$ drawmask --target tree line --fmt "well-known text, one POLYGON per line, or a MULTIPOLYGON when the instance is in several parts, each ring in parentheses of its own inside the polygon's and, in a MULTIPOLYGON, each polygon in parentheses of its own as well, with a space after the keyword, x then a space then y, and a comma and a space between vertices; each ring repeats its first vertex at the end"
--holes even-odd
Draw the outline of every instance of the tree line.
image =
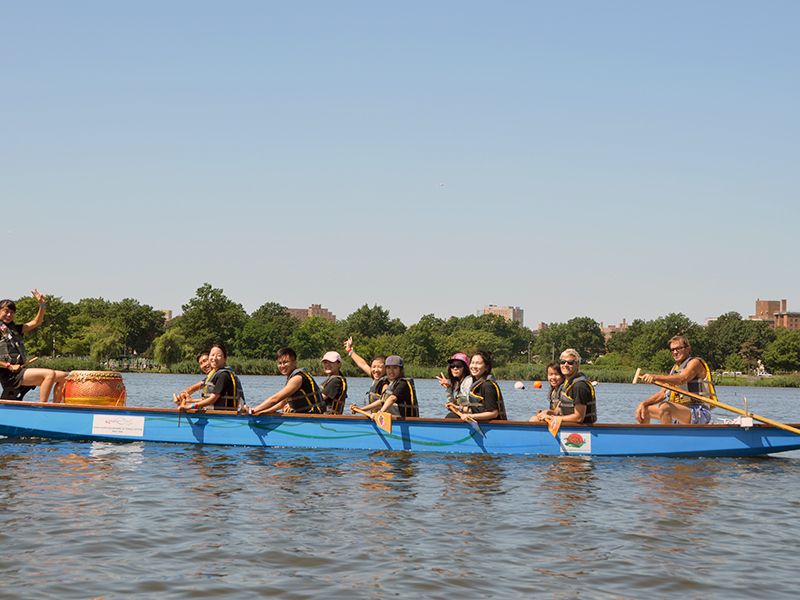
MULTIPOLYGON (((364 305, 345 318, 332 323, 321 317, 311 317, 301 322, 278 303, 268 301, 251 314, 217 288, 205 283, 182 308, 182 314, 166 323, 163 312, 129 298, 116 303, 99 298, 85 298, 74 304, 49 295, 44 325, 26 335, 26 345, 31 355, 48 356, 63 355, 90 356, 96 361, 137 353, 165 366, 192 359, 196 352, 217 342, 225 343, 233 357, 272 360, 278 348, 292 346, 300 359, 315 359, 332 349, 342 352, 344 341, 352 335, 357 352, 363 356, 400 354, 409 365, 442 366, 456 352, 472 353, 481 348, 493 351, 497 365, 519 363, 546 364, 567 348, 575 348, 585 360, 607 368, 642 367, 655 372, 667 372, 674 363, 666 345, 673 335, 686 335, 692 346, 693 354, 705 358, 713 369, 746 372, 763 368, 778 373, 800 371, 800 331, 790 332, 783 328, 772 329, 766 322, 743 319, 737 312, 728 312, 704 327, 678 312, 649 321, 635 319, 624 332, 617 332, 606 341, 598 322, 588 317, 573 318, 565 323, 551 323, 536 334, 519 323, 496 315, 471 315, 442 319, 429 314, 410 326, 390 317, 389 311, 378 305, 364 305)), ((32 320, 39 308, 35 300, 29 297, 18 299, 16 323, 32 320)))

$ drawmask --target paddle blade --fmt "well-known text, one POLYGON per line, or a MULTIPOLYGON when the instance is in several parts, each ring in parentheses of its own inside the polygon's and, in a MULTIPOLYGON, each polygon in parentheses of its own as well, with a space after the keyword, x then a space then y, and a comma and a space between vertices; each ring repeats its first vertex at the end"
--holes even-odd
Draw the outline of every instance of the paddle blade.
POLYGON ((379 428, 390 434, 392 429, 392 417, 390 413, 386 412, 379 412, 375 418, 375 422, 379 428))
POLYGON ((474 431, 481 434, 484 437, 486 437, 485 433, 483 432, 478 423, 475 419, 469 418, 468 422, 474 431))
POLYGON ((550 432, 554 438, 556 437, 560 428, 561 423, 559 419, 553 418, 551 417, 548 424, 548 428, 550 432))

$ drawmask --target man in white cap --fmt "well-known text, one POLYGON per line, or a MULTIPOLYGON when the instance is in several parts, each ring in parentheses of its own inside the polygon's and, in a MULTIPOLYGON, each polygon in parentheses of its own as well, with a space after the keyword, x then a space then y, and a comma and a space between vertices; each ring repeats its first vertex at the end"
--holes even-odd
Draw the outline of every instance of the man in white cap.
POLYGON ((346 379, 340 374, 340 370, 342 362, 340 354, 334 351, 329 351, 322 358, 322 362, 327 378, 322 387, 322 394, 327 406, 326 414, 342 415, 347 395, 347 386, 346 379))

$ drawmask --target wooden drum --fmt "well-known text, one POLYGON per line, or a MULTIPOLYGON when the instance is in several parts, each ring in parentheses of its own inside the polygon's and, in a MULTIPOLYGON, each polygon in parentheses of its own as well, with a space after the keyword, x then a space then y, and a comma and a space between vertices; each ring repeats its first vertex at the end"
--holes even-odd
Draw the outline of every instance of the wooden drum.
POLYGON ((118 372, 110 371, 71 371, 66 378, 64 396, 64 403, 71 404, 113 406, 125 406, 126 400, 126 391, 122 377, 118 372))

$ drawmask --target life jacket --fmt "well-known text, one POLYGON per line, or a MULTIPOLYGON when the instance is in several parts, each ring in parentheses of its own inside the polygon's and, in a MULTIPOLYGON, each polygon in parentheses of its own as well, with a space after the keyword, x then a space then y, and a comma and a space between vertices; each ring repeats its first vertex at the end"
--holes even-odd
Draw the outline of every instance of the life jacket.
POLYGON ((25 348, 21 331, 12 323, 10 327, 4 323, 0 323, 0 360, 12 364, 25 364, 27 355, 25 348))
POLYGON ((597 419, 596 408, 595 392, 593 387, 587 377, 580 373, 570 381, 565 381, 558 389, 556 393, 558 412, 559 415, 564 416, 575 413, 575 401, 569 396, 569 392, 576 382, 583 381, 589 386, 591 393, 591 401, 586 404, 586 412, 584 422, 595 423, 597 419))
MULTIPOLYGON (((214 410, 236 410, 245 404, 245 399, 243 390, 239 378, 228 367, 224 367, 213 372, 219 376, 225 377, 225 375, 229 376, 232 382, 233 392, 231 395, 220 395, 213 406, 214 410)), ((204 389, 204 393, 208 385, 207 383, 204 389)))
MULTIPOLYGON (((670 372, 670 375, 680 373, 688 364, 692 360, 696 359, 700 361, 704 367, 706 376, 704 379, 696 378, 680 386, 673 386, 687 391, 717 401, 717 397, 714 385, 711 379, 711 372, 706 362, 702 359, 695 357, 689 357, 684 362, 679 365, 675 365, 670 372)), ((682 404, 702 404, 695 399, 684 396, 673 391, 670 391, 668 401, 682 404)))
POLYGON ((414 380, 407 377, 401 377, 396 380, 389 383, 389 385, 383 393, 381 399, 385 401, 389 397, 394 395, 396 398, 394 405, 398 410, 401 417, 419 417, 419 409, 415 387, 414 380), (407 382, 410 393, 410 397, 406 400, 401 401, 401 398, 397 394, 403 382, 407 382))
POLYGON ((382 377, 374 381, 370 389, 365 396, 365 404, 370 404, 382 398, 382 388, 390 382, 387 376, 382 376, 382 377))
POLYGON ((200 391, 200 395, 201 399, 205 399, 207 395, 211 394, 210 389, 214 387, 211 384, 211 379, 215 372, 215 370, 211 370, 206 376, 204 380, 203 379, 203 384, 200 391))
POLYGON ((289 380, 296 375, 300 375, 302 380, 301 386, 297 392, 288 399, 288 403, 296 413, 307 413, 324 414, 326 410, 326 404, 322 396, 321 390, 316 382, 310 374, 303 368, 298 368, 291 372, 287 379, 289 380))
POLYGON ((476 414, 490 411, 486 405, 484 386, 492 386, 496 389, 498 415, 495 419, 503 420, 507 420, 507 415, 502 394, 494 378, 483 377, 473 384, 470 390, 467 404, 471 413, 476 414))
POLYGON ((345 378, 340 375, 331 375, 326 382, 333 378, 340 378, 342 383, 341 391, 338 397, 334 398, 330 397, 326 398, 326 403, 329 408, 330 414, 335 414, 339 415, 343 414, 344 407, 347 396, 347 383, 345 378))

